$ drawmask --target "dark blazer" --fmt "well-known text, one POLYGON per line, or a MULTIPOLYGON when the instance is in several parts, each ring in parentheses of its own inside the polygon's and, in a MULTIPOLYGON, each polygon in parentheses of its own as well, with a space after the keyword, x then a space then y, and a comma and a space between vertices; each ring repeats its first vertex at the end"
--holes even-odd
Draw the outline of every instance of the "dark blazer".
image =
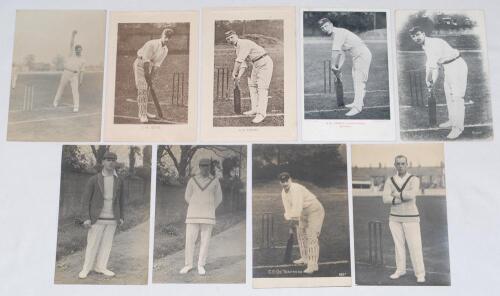
MULTIPOLYGON (((104 177, 100 171, 99 173, 91 177, 86 184, 84 192, 82 196, 82 221, 91 220, 92 225, 97 221, 102 210, 104 201, 103 195, 104 191, 104 177)), ((125 197, 124 182, 120 177, 114 176, 113 189, 113 210, 115 219, 119 222, 120 218, 124 220, 124 207, 125 197)))

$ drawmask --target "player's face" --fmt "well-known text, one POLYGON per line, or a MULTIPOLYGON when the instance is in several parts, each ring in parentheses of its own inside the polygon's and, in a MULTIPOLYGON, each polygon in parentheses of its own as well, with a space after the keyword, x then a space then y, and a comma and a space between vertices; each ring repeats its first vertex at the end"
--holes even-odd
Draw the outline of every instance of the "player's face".
POLYGON ((422 45, 424 43, 425 39, 425 33, 420 31, 419 31, 414 34, 410 35, 410 36, 415 43, 422 45))
POLYGON ((330 34, 333 32, 333 24, 328 22, 324 24, 319 28, 325 33, 330 34))
POLYGON ((237 35, 233 34, 234 35, 231 35, 228 37, 226 39, 227 42, 233 45, 236 45, 238 40, 238 39, 237 35))
POLYGON ((395 167, 398 173, 402 175, 406 173, 407 167, 407 162, 406 158, 402 157, 395 159, 395 167))
POLYGON ((208 165, 202 164, 204 165, 199 165, 201 175, 204 176, 208 176, 209 174, 209 165, 208 165))
POLYGON ((291 181, 292 180, 289 179, 285 180, 280 180, 280 183, 283 189, 285 189, 285 191, 288 191, 290 189, 291 181))
POLYGON ((162 45, 165 45, 169 39, 166 35, 167 34, 162 34, 161 38, 160 38, 162 45))
POLYGON ((115 165, 115 161, 114 159, 110 159, 108 158, 103 160, 103 167, 107 170, 113 170, 115 165))

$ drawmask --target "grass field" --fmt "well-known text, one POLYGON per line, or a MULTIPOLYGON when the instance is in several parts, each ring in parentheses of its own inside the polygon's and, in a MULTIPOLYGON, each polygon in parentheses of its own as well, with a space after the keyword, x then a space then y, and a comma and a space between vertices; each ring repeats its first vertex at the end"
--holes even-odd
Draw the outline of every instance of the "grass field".
POLYGON ((71 87, 67 85, 61 99, 59 107, 54 108, 52 104, 60 81, 61 73, 52 72, 48 73, 20 73, 16 83, 16 88, 11 89, 9 109, 9 121, 7 135, 7 139, 11 141, 99 141, 100 139, 101 119, 103 76, 103 72, 84 73, 83 82, 79 89, 80 97, 80 109, 78 113, 72 113, 73 101, 71 91, 71 87), (33 110, 23 110, 25 85, 33 85, 33 110))
MULTIPOLYGON (((323 40, 311 39, 309 43, 307 39, 304 42, 304 115, 305 119, 359 119, 386 120, 390 119, 390 108, 387 43, 380 41, 367 41, 367 45, 372 54, 372 59, 368 81, 366 86, 365 105, 365 109, 357 115, 352 117, 345 117, 348 109, 337 107, 336 97, 333 76, 331 84, 332 92, 329 92, 329 84, 327 76, 327 93, 324 92, 324 73, 323 66, 324 60, 331 60, 331 43, 328 39, 323 40)), ((344 100, 346 104, 352 103, 354 97, 352 75, 352 58, 347 54, 343 69, 344 100)))
MULTIPOLYGON (((151 124, 163 124, 167 123, 180 124, 185 124, 188 122, 189 78, 189 56, 185 54, 180 54, 176 55, 168 55, 162 64, 158 72, 153 81, 153 86, 163 111, 165 121, 150 121, 151 124), (184 83, 180 82, 184 90, 182 96, 177 100, 177 86, 175 91, 175 95, 173 99, 173 78, 175 72, 184 73, 184 83)), ((138 111, 138 107, 136 102, 137 96, 137 92, 133 70, 133 66, 136 56, 132 56, 118 55, 116 63, 115 102, 115 113, 114 124, 140 124, 137 117, 138 111)), ((148 105, 148 110, 150 113, 157 114, 152 99, 148 105)), ((182 87, 178 86, 181 92, 182 87)))
MULTIPOLYGON (((283 259, 286 243, 289 235, 288 225, 283 216, 283 207, 281 199, 281 187, 277 181, 272 183, 253 183, 253 276, 257 278, 268 277, 302 277, 305 266, 283 266, 283 259), (274 248, 262 248, 262 231, 261 218, 263 213, 273 213, 275 223, 274 228, 274 248)), ((320 248, 319 271, 313 276, 324 277, 350 276, 350 257, 349 226, 347 193, 345 189, 317 187, 311 183, 298 181, 314 193, 325 208, 325 218, 319 240, 320 248)), ((299 259, 299 251, 296 245, 293 251, 293 259, 299 259)))
MULTIPOLYGON (((282 44, 281 46, 266 49, 273 62, 274 67, 269 92, 269 98, 267 111, 269 116, 262 122, 258 126, 284 126, 284 61, 282 44)), ((257 126, 250 122, 254 117, 238 116, 234 113, 233 100, 233 88, 231 76, 229 79, 229 88, 227 88, 227 76, 224 80, 224 96, 218 99, 217 92, 217 70, 215 70, 214 77, 213 97, 214 99, 214 118, 213 122, 214 126, 257 126)), ((214 63, 215 69, 220 68, 229 69, 229 75, 231 75, 234 64, 235 54, 235 50, 232 46, 226 45, 217 45, 215 48, 214 63)), ((250 104, 248 86, 248 78, 251 73, 251 62, 240 83, 242 102, 242 112, 250 110, 250 104)), ((219 81, 219 89, 222 89, 222 83, 219 81)))
MULTIPOLYGON (((408 71, 420 69, 425 72, 425 54, 420 51, 416 52, 398 52, 398 76, 401 138, 407 140, 446 140, 446 136, 449 132, 449 129, 434 129, 429 125, 428 108, 424 106, 420 107, 415 107, 411 106, 411 100, 409 78, 408 71)), ((468 80, 465 101, 467 102, 465 112, 465 124, 466 128, 460 139, 484 139, 492 137, 493 133, 492 127, 491 102, 489 90, 489 83, 485 78, 482 53, 478 52, 462 52, 461 54, 468 66, 468 80)), ((437 111, 437 124, 447 121, 448 115, 443 85, 444 76, 441 70, 440 76, 435 86, 435 96, 438 104, 437 111)))
MULTIPOLYGON (((382 203, 381 197, 363 197, 355 196, 353 200, 354 230, 356 283, 360 285, 417 285, 413 272, 409 254, 407 249, 407 275, 397 280, 389 280, 389 275, 395 272, 394 245, 388 224, 390 207, 382 203), (373 220, 382 221, 382 233, 384 266, 372 266, 368 264, 368 222, 373 220)), ((426 274, 426 285, 450 285, 450 269, 449 260, 446 197, 417 197, 417 204, 420 214, 420 220, 424 259, 426 274)))

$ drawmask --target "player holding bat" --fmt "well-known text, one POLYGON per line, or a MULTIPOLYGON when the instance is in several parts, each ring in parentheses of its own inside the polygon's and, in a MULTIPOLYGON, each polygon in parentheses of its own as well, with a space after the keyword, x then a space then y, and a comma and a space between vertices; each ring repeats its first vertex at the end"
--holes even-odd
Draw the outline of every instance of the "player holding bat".
POLYGON ((266 118, 267 111, 269 88, 272 76, 273 68, 273 61, 263 47, 249 39, 239 38, 235 31, 232 30, 225 32, 225 39, 236 48, 236 57, 232 73, 232 77, 236 87, 242 75, 247 67, 247 59, 253 64, 251 75, 248 80, 248 84, 251 102, 251 110, 244 112, 245 115, 256 115, 252 122, 256 124, 261 122, 266 118))
POLYGON ((322 18, 317 22, 322 31, 329 35, 333 38, 332 51, 332 69, 336 85, 340 89, 340 84, 338 82, 341 78, 341 70, 345 60, 345 53, 348 52, 352 57, 352 73, 354 89, 354 102, 345 106, 351 109, 345 115, 350 117, 356 115, 362 111, 364 103, 365 90, 369 72, 372 56, 371 52, 362 40, 357 35, 346 29, 335 27, 328 18, 322 18))
MULTIPOLYGON (((306 264, 307 266, 303 273, 310 274, 318 271, 319 247, 319 235, 320 235, 325 213, 323 206, 318 200, 315 195, 302 185, 293 182, 288 172, 284 172, 279 175, 280 183, 282 187, 282 191, 281 195, 284 208, 284 217, 290 224, 290 228, 296 228, 300 254, 301 258, 293 261, 294 264, 306 264)), ((291 253, 290 238, 284 257, 291 253)), ((293 231, 290 235, 293 241, 293 231)))
POLYGON ((171 29, 167 28, 162 31, 161 38, 148 41, 137 51, 137 57, 133 65, 135 80, 137 91, 138 116, 141 123, 147 123, 149 118, 155 118, 155 115, 147 112, 148 100, 150 93, 154 102, 159 118, 163 117, 162 111, 152 85, 153 79, 158 70, 168 53, 167 42, 175 32, 171 29))
POLYGON ((442 66, 444 74, 444 88, 448 112, 449 120, 439 125, 440 128, 452 128, 447 137, 449 139, 455 139, 459 137, 464 130, 465 108, 465 104, 464 99, 467 85, 468 67, 465 61, 458 50, 451 47, 445 40, 438 38, 428 37, 422 28, 417 26, 410 29, 409 34, 413 41, 421 46, 425 53, 426 57, 426 84, 428 88, 432 88, 437 80, 439 75, 439 70, 442 66))

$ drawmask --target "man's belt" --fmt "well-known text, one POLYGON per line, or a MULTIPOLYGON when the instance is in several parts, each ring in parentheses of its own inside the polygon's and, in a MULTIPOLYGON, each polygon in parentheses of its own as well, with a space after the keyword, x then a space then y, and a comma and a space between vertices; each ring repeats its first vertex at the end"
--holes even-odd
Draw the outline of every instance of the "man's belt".
POLYGON ((77 73, 79 72, 77 71, 66 68, 63 69, 66 71, 68 71, 76 74, 77 73))
POLYGON ((268 56, 268 53, 266 53, 252 60, 252 63, 254 63, 263 58, 266 56, 268 56))
POLYGON ((441 64, 444 65, 449 64, 455 61, 460 58, 461 58, 461 54, 458 55, 458 56, 450 60, 443 63, 441 64))

